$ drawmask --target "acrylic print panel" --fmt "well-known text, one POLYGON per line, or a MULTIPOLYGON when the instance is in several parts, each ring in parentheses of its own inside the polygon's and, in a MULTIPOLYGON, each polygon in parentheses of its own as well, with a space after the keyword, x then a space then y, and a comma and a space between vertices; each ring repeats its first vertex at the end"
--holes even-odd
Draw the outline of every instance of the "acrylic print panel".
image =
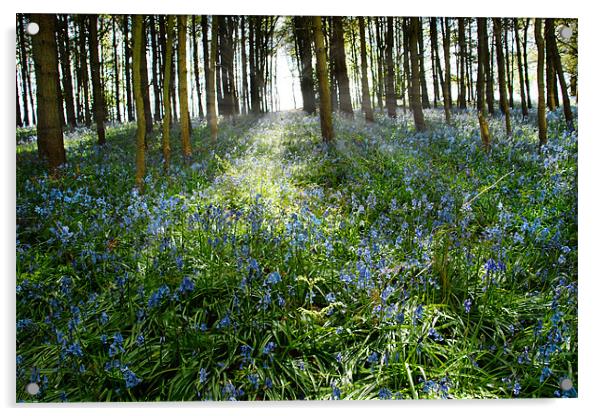
POLYGON ((577 53, 578 25, 576 19, 435 17, 68 15, 17 14, 16 19, 17 228, 16 259, 16 400, 22 402, 73 402, 136 401, 543 398, 577 397, 577 53))

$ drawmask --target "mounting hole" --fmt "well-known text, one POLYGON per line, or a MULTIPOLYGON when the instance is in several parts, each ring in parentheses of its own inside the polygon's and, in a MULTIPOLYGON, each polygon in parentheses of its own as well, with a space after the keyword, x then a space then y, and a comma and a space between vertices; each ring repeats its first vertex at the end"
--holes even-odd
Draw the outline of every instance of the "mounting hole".
POLYGON ((34 22, 31 22, 27 24, 26 30, 29 35, 36 35, 38 32, 39 34, 39 29, 40 29, 38 24, 34 22))
POLYGON ((27 393, 33 396, 38 394, 40 391, 40 386, 36 383, 30 383, 28 384, 27 384, 25 389, 27 393))
POLYGON ((565 25, 561 25, 558 32, 560 37, 565 41, 567 41, 571 38, 573 34, 573 30, 572 27, 565 25))
POLYGON ((565 378, 561 380, 560 384, 560 388, 564 391, 568 391, 572 389, 573 388, 573 384, 572 380, 568 378, 565 378))

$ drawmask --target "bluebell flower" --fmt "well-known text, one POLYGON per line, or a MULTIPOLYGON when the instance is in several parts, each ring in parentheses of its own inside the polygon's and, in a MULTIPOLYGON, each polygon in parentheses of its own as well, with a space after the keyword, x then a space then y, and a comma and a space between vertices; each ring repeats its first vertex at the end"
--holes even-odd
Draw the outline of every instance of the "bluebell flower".
POLYGON ((254 389, 257 389, 259 386, 259 379, 258 375, 253 373, 248 375, 247 378, 251 384, 254 389))
POLYGON ((389 389, 385 388, 381 388, 378 393, 379 399, 383 400, 387 400, 391 399, 392 395, 391 391, 389 389))
POLYGON ((142 346, 144 344, 145 340, 143 334, 139 334, 136 339, 136 343, 138 346, 142 346))
POLYGON ((340 388, 335 385, 334 382, 331 384, 332 390, 332 399, 335 400, 340 400, 341 393, 340 388))
POLYGON ((133 388, 141 382, 142 380, 138 378, 134 372, 130 370, 127 366, 123 366, 121 369, 126 385, 127 389, 133 388))
POLYGON ((269 378, 266 378, 265 382, 265 386, 267 389, 271 389, 273 387, 273 383, 271 379, 271 378, 267 377, 269 378))
POLYGON ((467 299, 463 301, 464 308, 466 313, 469 313, 471 309, 472 304, 472 300, 471 299, 467 299))
POLYGON ((199 371, 199 382, 202 384, 206 382, 208 377, 208 373, 205 368, 201 368, 199 371))
POLYGON ((159 287, 156 291, 152 293, 150 299, 149 297, 148 306, 149 308, 153 308, 159 305, 162 299, 168 295, 169 295, 169 288, 164 283, 163 285, 159 287))
POLYGON ((113 342, 109 347, 109 357, 112 357, 116 355, 121 352, 125 352, 124 348, 123 347, 123 339, 122 335, 118 332, 114 334, 113 338, 113 342))
POLYGON ((191 279, 187 276, 185 276, 182 281, 179 287, 178 291, 182 293, 192 292, 193 291, 195 286, 191 279))
POLYGON ((276 346, 277 345, 273 342, 271 341, 266 344, 266 345, 263 349, 263 354, 267 354, 265 355, 272 353, 276 346))
POLYGON ((433 328, 430 328, 428 334, 428 336, 432 338, 436 341, 444 341, 443 337, 433 328))
POLYGON ((66 351, 67 354, 70 355, 77 357, 83 357, 83 352, 79 343, 75 342, 68 347, 66 351))
POLYGON ((104 311, 101 312, 100 321, 102 325, 104 325, 108 322, 109 318, 107 313, 104 311))
POLYGON ((266 283, 269 284, 275 284, 281 282, 281 277, 279 273, 277 272, 273 272, 269 274, 266 280, 266 283))
POLYGON ((377 352, 372 352, 367 359, 367 362, 371 364, 377 363, 379 359, 379 356, 377 352))
POLYGON ((336 301, 336 297, 334 293, 330 292, 325 297, 326 300, 330 303, 332 303, 336 301))

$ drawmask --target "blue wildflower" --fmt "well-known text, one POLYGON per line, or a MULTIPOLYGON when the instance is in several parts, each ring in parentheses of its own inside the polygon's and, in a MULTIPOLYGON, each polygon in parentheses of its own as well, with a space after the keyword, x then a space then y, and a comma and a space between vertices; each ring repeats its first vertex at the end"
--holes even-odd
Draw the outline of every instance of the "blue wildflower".
POLYGON ((134 372, 130 370, 127 366, 123 366, 121 369, 126 385, 126 389, 127 387, 129 389, 134 387, 139 384, 142 380, 138 378, 134 372))

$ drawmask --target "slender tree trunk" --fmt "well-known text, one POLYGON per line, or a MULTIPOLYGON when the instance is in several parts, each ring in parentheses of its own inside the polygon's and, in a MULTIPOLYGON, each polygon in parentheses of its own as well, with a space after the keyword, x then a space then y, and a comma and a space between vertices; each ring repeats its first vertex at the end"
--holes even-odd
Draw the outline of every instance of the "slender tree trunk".
MULTIPOLYGON (((487 59, 484 61, 485 81, 485 91, 487 106, 489 114, 493 115, 495 111, 494 104, 494 100, 493 73, 492 75, 493 70, 491 61, 493 57, 493 47, 490 53, 488 41, 484 45, 484 55, 487 59)), ((485 29, 484 35, 486 39, 488 38, 487 29, 487 20, 486 18, 485 23, 484 31, 485 29)))
POLYGON ((91 67, 93 98, 93 110, 98 139, 98 144, 102 145, 106 143, 104 122, 105 118, 104 93, 101 82, 101 71, 98 48, 98 15, 93 15, 88 16, 89 30, 89 43, 91 67))
POLYGON ((161 95, 159 83, 159 77, 160 71, 158 61, 159 63, 159 51, 157 43, 156 23, 155 16, 151 15, 149 19, 152 55, 151 57, 152 61, 152 79, 154 99, 154 120, 158 122, 161 121, 161 95))
POLYGON ((309 114, 315 114, 316 110, 316 106, 314 86, 312 58, 312 42, 311 17, 303 16, 294 16, 295 37, 297 41, 300 64, 300 80, 303 103, 303 110, 309 114))
POLYGON ((387 17, 387 27, 385 37, 385 51, 386 69, 385 90, 387 113, 390 118, 396 118, 396 98, 394 84, 394 78, 393 47, 394 47, 393 42, 393 17, 387 17))
POLYGON ((198 104, 199 118, 204 118, 204 112, 202 102, 202 96, 200 80, 199 65, 198 43, 196 27, 197 27, 196 21, 197 17, 192 15, 192 31, 193 53, 193 68, 195 80, 195 85, 197 96, 198 104))
POLYGON ((511 46, 513 44, 508 39, 511 32, 507 29, 510 23, 510 19, 503 19, 504 35, 503 37, 504 41, 505 56, 506 72, 507 88, 508 96, 508 104, 510 108, 514 108, 514 104, 513 75, 513 63, 512 52, 509 48, 509 42, 511 46))
POLYGON ((505 124, 507 137, 511 135, 510 111, 508 106, 506 86, 505 60, 502 39, 502 23, 500 18, 494 18, 493 21, 495 42, 496 44, 497 61, 498 73, 498 80, 500 100, 500 107, 505 117, 505 124))
POLYGON ((169 96, 169 88, 164 88, 170 84, 172 75, 172 60, 174 40, 174 29, 175 15, 168 15, 166 18, 166 38, 167 36, 163 81, 164 79, 163 98, 164 115, 162 125, 162 148, 164 168, 165 173, 169 170, 171 152, 170 143, 171 106, 169 96))
POLYGON ((550 45, 549 49, 552 54, 552 62, 560 83, 563 102, 563 110, 568 130, 573 132, 574 126, 573 117, 570 102, 567 85, 565 78, 561 60, 556 41, 554 20, 552 17, 545 20, 546 33, 548 37, 546 41, 550 45))
POLYGON ((368 80, 367 65, 366 40, 364 17, 358 17, 359 23, 360 50, 361 62, 361 73, 362 95, 362 109, 365 115, 366 121, 370 122, 374 122, 374 116, 371 104, 370 97, 368 80))
POLYGON ((88 62, 86 50, 86 36, 87 32, 86 17, 85 15, 78 15, 79 30, 80 28, 79 35, 80 36, 79 43, 80 64, 81 78, 83 87, 84 99, 84 108, 85 124, 88 129, 91 125, 91 117, 89 105, 89 91, 88 62))
POLYGON ((430 108, 430 104, 426 79, 425 60, 425 54, 423 36, 423 29, 422 18, 419 18, 420 23, 419 28, 420 31, 418 37, 419 59, 420 74, 421 96, 421 102, 423 108, 430 108))
POLYGON ((60 58, 63 86, 63 92, 65 103, 67 119, 67 123, 70 129, 73 129, 76 125, 76 121, 75 106, 73 96, 73 84, 71 72, 71 65, 68 30, 68 19, 67 15, 58 17, 58 36, 59 42, 58 47, 60 58))
POLYGON ((434 96, 433 107, 437 108, 440 97, 439 92, 439 86, 437 74, 438 50, 437 18, 432 17, 429 19, 430 27, 431 53, 432 69, 434 96))
POLYGON ((59 76, 58 72, 57 49, 55 34, 55 28, 56 16, 51 14, 31 14, 29 20, 38 24, 40 28, 38 34, 32 37, 32 49, 35 67, 36 80, 37 116, 37 126, 38 150, 41 157, 47 162, 51 175, 57 175, 59 166, 66 162, 66 157, 63 140, 63 135, 60 118, 58 112, 59 102, 59 92, 57 88, 59 76))
POLYGON ((21 114, 20 102, 19 87, 18 76, 18 72, 16 69, 16 126, 19 127, 23 127, 23 124, 21 114))
POLYGON ((343 22, 341 16, 335 16, 332 18, 333 30, 333 42, 331 46, 335 57, 334 64, 335 74, 337 82, 338 88, 340 107, 341 112, 349 117, 353 118, 353 112, 351 100, 349 81, 346 62, 345 45, 344 39, 343 22))
POLYGON ((518 19, 514 17, 514 31, 516 44, 518 68, 520 88, 521 104, 521 111, 524 120, 528 116, 528 112, 527 103, 525 95, 525 90, 524 77, 522 56, 520 43, 520 39, 518 25, 518 19))
MULTIPOLYGON (((26 50, 24 24, 24 14, 18 14, 18 25, 19 45, 21 77, 23 86, 22 90, 23 112, 23 122, 25 126, 30 125, 28 102, 28 91, 27 85, 28 73, 28 63, 26 50)), ((29 94, 33 93, 29 90, 29 94)))
POLYGON ((466 109, 467 104, 466 101, 466 77, 465 73, 466 49, 466 40, 465 36, 466 26, 466 18, 458 18, 458 33, 459 55, 458 59, 459 63, 459 80, 458 103, 459 108, 466 109))
POLYGON ((146 128, 145 142, 148 147, 148 139, 153 129, 153 123, 150 100, 148 73, 147 52, 147 36, 146 23, 143 17, 142 24, 142 34, 143 32, 142 41, 143 39, 141 54, 141 66, 140 71, 143 89, 143 100, 146 128))
POLYGON ((444 58, 445 72, 445 76, 443 86, 443 92, 445 112, 446 123, 451 124, 451 79, 450 56, 450 45, 451 31, 449 27, 449 18, 441 18, 441 29, 443 37, 444 58))
MULTIPOLYGON (((207 112, 207 121, 208 125, 211 125, 211 118, 215 113, 215 109, 211 112, 209 108, 210 102, 209 89, 211 85, 214 85, 215 81, 210 79, 210 54, 209 50, 208 29, 207 16, 201 16, 201 26, 202 42, 204 71, 205 81, 206 104, 207 112)), ((213 94, 211 97, 214 99, 215 92, 213 90, 213 94)))
POLYGON ((421 34, 419 17, 412 17, 408 19, 409 45, 409 49, 411 68, 411 88, 410 86, 411 103, 416 130, 420 132, 426 131, 426 125, 424 119, 421 102, 420 91, 420 82, 418 48, 418 36, 421 34))
POLYGON ((486 106, 485 88, 486 78, 486 68, 489 61, 487 50, 487 23, 486 18, 477 18, 477 35, 478 51, 477 55, 478 59, 477 68, 477 80, 476 84, 477 88, 477 109, 481 135, 481 139, 485 152, 490 152, 490 147, 489 126, 485 116, 487 111, 486 106))
POLYGON ((189 161, 192 154, 189 125, 188 100, 187 64, 186 61, 186 43, 187 21, 188 16, 184 15, 178 15, 177 20, 178 46, 178 92, 180 112, 180 122, 182 146, 183 153, 185 161, 189 161))
POLYGON ((143 15, 133 15, 133 31, 132 35, 133 41, 132 56, 133 72, 132 70, 133 80, 133 85, 136 108, 137 131, 136 132, 136 175, 135 179, 137 187, 143 191, 145 171, 145 157, 146 127, 143 97, 144 81, 141 73, 143 70, 142 66, 143 62, 142 56, 145 48, 143 44, 145 42, 143 34, 143 15))
POLYGON ((317 74, 319 87, 320 107, 320 117, 322 137, 324 142, 329 143, 334 142, 334 134, 332 122, 332 114, 330 94, 327 71, 326 54, 324 43, 324 36, 322 30, 322 18, 319 16, 312 16, 313 26, 313 30, 316 54, 317 62, 317 74))
POLYGON ((129 16, 125 15, 123 19, 124 47, 125 51, 124 55, 125 61, 125 76, 127 119, 130 122, 134 121, 134 105, 131 88, 132 83, 131 78, 131 65, 130 67, 131 52, 130 43, 128 38, 130 29, 129 28, 129 16))
POLYGON ((116 17, 112 15, 113 48, 114 69, 115 91, 115 101, 116 117, 118 122, 121 123, 121 113, 120 108, 121 104, 120 95, 120 83, 119 76, 120 72, 119 63, 119 59, 117 49, 116 26, 116 17))
POLYGON ((539 143, 540 147, 547 144, 547 132, 546 109, 545 79, 544 77, 545 55, 545 43, 542 34, 542 20, 539 18, 535 18, 535 39, 537 47, 537 74, 538 96, 538 111, 539 143))
POLYGON ((527 50, 528 30, 530 19, 526 18, 525 20, 523 50, 524 76, 526 94, 527 98, 527 104, 529 109, 532 109, 532 104, 530 92, 530 86, 528 66, 527 50))
POLYGON ((241 16, 241 61, 242 83, 242 111, 245 115, 249 112, 249 102, 248 79, 247 66, 246 41, 245 16, 241 16))
MULTIPOLYGON (((214 144, 217 142, 218 126, 217 122, 215 88, 215 66, 217 55, 217 40, 218 34, 219 16, 214 15, 212 18, 211 29, 211 48, 209 58, 209 63, 207 73, 207 84, 206 88, 207 98, 207 114, 211 135, 211 139, 214 144)), ((206 34, 207 30, 206 25, 206 19, 204 15, 202 22, 205 22, 204 33, 204 41, 206 44, 206 34)))
POLYGON ((546 67, 545 68, 546 79, 547 105, 550 111, 555 111, 558 105, 557 94, 555 94, 556 80, 556 74, 553 62, 552 55, 551 46, 549 40, 550 36, 549 31, 549 26, 544 22, 544 31, 545 53, 546 67))

